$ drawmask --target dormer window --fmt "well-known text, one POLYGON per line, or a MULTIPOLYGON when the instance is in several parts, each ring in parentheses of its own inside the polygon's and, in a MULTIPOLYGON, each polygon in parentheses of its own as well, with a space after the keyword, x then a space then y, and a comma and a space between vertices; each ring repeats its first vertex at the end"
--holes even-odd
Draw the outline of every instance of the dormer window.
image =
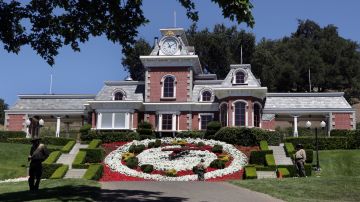
POLYGON ((168 76, 164 76, 162 80, 162 98, 175 98, 176 92, 176 81, 175 77, 171 75, 166 75, 168 76))
POLYGON ((203 91, 202 94, 202 101, 211 101, 211 98, 212 96, 210 91, 203 91))
POLYGON ((240 69, 236 71, 235 70, 233 77, 233 82, 231 83, 236 84, 246 84, 247 76, 246 72, 240 69))
POLYGON ((124 100, 125 100, 126 95, 124 91, 120 90, 116 90, 113 94, 113 100, 117 101, 124 100))

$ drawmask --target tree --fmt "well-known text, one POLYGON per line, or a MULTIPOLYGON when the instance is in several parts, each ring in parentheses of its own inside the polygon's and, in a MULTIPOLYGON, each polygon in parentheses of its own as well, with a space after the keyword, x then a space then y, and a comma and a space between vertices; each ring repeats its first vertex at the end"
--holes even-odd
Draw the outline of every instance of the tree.
MULTIPOLYGON (((131 46, 135 43, 135 39, 138 33, 137 28, 147 23, 148 19, 143 15, 142 6, 142 0, 110 0, 106 1, 96 0, 32 0, 26 3, 15 0, 7 2, 0 0, 0 40, 4 45, 4 49, 10 52, 18 54, 21 48, 25 45, 30 45, 50 66, 55 63, 54 57, 58 54, 58 49, 69 44, 74 51, 80 51, 79 43, 83 43, 89 40, 90 36, 98 36, 105 35, 111 42, 118 43, 123 47, 123 53, 126 53, 131 46)), ((223 16, 239 23, 245 22, 251 28, 254 24, 254 20, 251 11, 253 7, 249 0, 235 0, 231 1, 223 0, 213 0, 211 1, 219 5, 223 12, 223 16)), ((198 13, 195 8, 195 3, 191 0, 178 0, 187 12, 187 16, 194 21, 198 21, 198 13)))
POLYGON ((5 119, 5 110, 9 109, 8 108, 8 105, 5 103, 3 99, 0 99, 0 124, 2 124, 3 126, 5 119))

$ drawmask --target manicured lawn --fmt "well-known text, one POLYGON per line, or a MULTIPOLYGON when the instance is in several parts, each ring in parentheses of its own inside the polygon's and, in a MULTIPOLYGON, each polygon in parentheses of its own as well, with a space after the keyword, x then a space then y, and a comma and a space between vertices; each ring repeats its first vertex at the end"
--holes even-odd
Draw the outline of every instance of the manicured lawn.
POLYGON ((289 178, 280 180, 276 179, 264 180, 248 180, 236 181, 230 182, 236 185, 260 192, 288 201, 360 201, 360 150, 334 150, 330 151, 320 151, 319 153, 320 165, 322 170, 319 177, 314 176, 306 178, 289 178))
POLYGON ((29 192, 27 182, 7 183, 0 183, 0 200, 3 201, 95 201, 99 194, 100 186, 96 181, 91 181, 79 179, 64 179, 60 180, 45 180, 41 181, 40 188, 37 192, 29 192))
POLYGON ((0 180, 19 177, 23 177, 27 175, 26 171, 26 167, 28 163, 27 160, 30 151, 31 145, 21 144, 0 143, 0 180))

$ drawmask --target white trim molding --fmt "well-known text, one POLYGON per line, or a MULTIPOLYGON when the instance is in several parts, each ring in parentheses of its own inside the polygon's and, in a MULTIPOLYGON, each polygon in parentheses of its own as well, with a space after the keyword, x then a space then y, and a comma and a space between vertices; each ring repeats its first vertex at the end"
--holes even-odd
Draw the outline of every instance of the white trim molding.
POLYGON ((161 80, 161 99, 176 99, 176 92, 177 80, 175 76, 171 74, 166 74, 168 75, 164 75, 161 80), (167 77, 172 77, 174 81, 172 82, 174 82, 173 85, 173 97, 164 97, 164 82, 167 77))
POLYGON ((206 87, 202 89, 199 91, 199 96, 198 100, 201 102, 214 102, 215 95, 213 90, 210 88, 206 87), (203 101, 203 93, 207 91, 210 92, 211 96, 210 100, 208 101, 203 101))
POLYGON ((121 112, 119 113, 125 114, 124 127, 122 128, 115 127, 115 114, 117 114, 120 112, 115 113, 111 112, 98 112, 97 115, 97 122, 96 129, 99 130, 127 130, 132 128, 131 123, 130 116, 131 118, 131 113, 129 112, 121 112), (111 114, 111 127, 102 127, 102 121, 103 115, 104 113, 109 114, 111 114))
POLYGON ((113 90, 112 95, 112 100, 115 101, 121 101, 126 100, 127 96, 126 92, 122 89, 121 88, 117 88, 113 90), (115 100, 115 94, 117 93, 122 93, 123 97, 122 100, 115 100))
POLYGON ((245 103, 245 126, 237 126, 240 127, 248 127, 248 102, 246 100, 238 99, 239 100, 234 100, 236 101, 232 102, 232 126, 235 126, 236 128, 235 121, 235 104, 239 102, 245 103))
POLYGON ((233 71, 232 80, 232 84, 236 84, 234 85, 238 84, 242 85, 247 84, 248 76, 248 72, 247 74, 246 70, 240 68, 238 69, 237 69, 233 71), (236 75, 238 72, 242 72, 244 75, 244 82, 242 83, 236 83, 236 75))

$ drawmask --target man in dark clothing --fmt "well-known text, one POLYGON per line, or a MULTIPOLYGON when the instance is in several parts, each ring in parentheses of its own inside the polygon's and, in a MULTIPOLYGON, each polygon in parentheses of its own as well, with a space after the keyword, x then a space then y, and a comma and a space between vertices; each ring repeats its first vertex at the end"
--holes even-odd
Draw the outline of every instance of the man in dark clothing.
POLYGON ((30 161, 29 176, 30 176, 28 180, 30 190, 38 190, 41 178, 42 172, 42 163, 49 155, 49 154, 44 144, 40 144, 40 138, 35 138, 31 140, 32 144, 33 144, 30 151, 30 155, 28 157, 28 161, 30 161), (36 178, 36 183, 35 181, 36 178))
POLYGON ((296 147, 295 160, 295 164, 297 172, 300 177, 306 177, 305 167, 306 157, 306 153, 301 144, 298 144, 296 147))
POLYGON ((205 180, 204 176, 206 169, 204 163, 205 162, 204 159, 201 159, 200 163, 196 166, 197 168, 198 179, 199 181, 203 181, 205 180))

